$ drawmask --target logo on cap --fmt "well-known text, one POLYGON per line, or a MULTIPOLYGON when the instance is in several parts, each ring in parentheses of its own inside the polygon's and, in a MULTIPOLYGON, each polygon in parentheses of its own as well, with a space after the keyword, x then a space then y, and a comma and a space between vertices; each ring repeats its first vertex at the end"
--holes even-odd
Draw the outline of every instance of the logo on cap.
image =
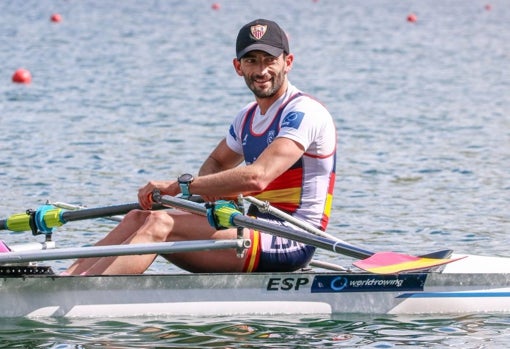
POLYGON ((263 37, 267 30, 267 25, 263 25, 259 24, 257 25, 255 25, 251 26, 250 30, 252 35, 255 39, 259 40, 263 37))

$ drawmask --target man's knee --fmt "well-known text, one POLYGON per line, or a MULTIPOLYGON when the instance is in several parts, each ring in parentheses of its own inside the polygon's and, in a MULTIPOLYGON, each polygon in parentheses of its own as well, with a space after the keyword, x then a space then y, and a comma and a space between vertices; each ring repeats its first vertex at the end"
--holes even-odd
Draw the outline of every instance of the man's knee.
POLYGON ((159 225, 171 226, 173 221, 169 214, 165 211, 159 211, 137 210, 132 210, 125 216, 124 220, 130 222, 137 222, 141 225, 145 224, 154 225, 154 226, 159 225))
POLYGON ((125 215, 124 220, 124 221, 131 222, 144 222, 147 218, 147 217, 151 212, 152 211, 140 210, 131 210, 125 215))
POLYGON ((124 224, 134 224, 139 227, 136 234, 140 236, 145 235, 155 241, 165 241, 172 229, 173 225, 173 218, 164 211, 133 210, 127 214, 124 220, 124 224))
POLYGON ((145 224, 148 229, 145 229, 148 233, 155 236, 159 240, 166 240, 168 233, 172 230, 174 223, 173 219, 169 214, 164 211, 149 211, 145 219, 145 224))
POLYGON ((142 211, 147 213, 145 220, 148 221, 155 222, 153 223, 169 224, 172 220, 171 216, 165 211, 142 211))

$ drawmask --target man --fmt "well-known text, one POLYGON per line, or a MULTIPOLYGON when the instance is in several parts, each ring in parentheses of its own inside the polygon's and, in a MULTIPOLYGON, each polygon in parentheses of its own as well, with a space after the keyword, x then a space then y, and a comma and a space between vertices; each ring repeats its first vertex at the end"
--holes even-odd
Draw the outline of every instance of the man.
MULTIPOLYGON (((255 196, 292 215, 322 229, 326 228, 330 212, 335 176, 336 133, 332 117, 323 106, 291 85, 287 76, 292 67, 294 56, 290 53, 287 35, 274 21, 259 19, 247 24, 240 29, 236 43, 236 57, 233 61, 235 72, 243 78, 257 100, 245 106, 235 118, 226 137, 219 143, 202 165, 196 178, 188 174, 180 176, 178 181, 151 181, 139 189, 138 200, 143 209, 133 211, 97 245, 109 245, 208 239, 231 239, 237 236, 236 229, 217 230, 210 226, 206 218, 177 210, 151 211, 151 194, 156 188, 164 195, 200 195, 207 201, 236 197, 240 194, 255 196), (239 166, 244 159, 245 165, 239 166)), ((164 255, 166 259, 183 269, 193 272, 238 272, 293 271, 307 265, 314 253, 314 247, 244 228, 244 237, 252 239, 252 246, 243 257, 238 257, 235 250, 204 251, 164 255)), ((143 273, 155 259, 156 255, 138 255, 77 260, 65 274, 126 274, 143 273)), ((268 219, 278 224, 286 223, 250 208, 250 213, 261 219, 268 219)))

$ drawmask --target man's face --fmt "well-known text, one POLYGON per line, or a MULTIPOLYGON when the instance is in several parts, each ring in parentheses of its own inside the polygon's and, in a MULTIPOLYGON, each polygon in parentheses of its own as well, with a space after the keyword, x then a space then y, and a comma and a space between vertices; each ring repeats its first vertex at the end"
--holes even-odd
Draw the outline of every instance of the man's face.
POLYGON ((281 54, 278 58, 262 51, 250 51, 235 64, 236 70, 240 76, 243 76, 248 87, 254 94, 258 98, 270 98, 279 93, 285 81, 285 75, 290 69, 292 59, 288 60, 288 55, 281 54))

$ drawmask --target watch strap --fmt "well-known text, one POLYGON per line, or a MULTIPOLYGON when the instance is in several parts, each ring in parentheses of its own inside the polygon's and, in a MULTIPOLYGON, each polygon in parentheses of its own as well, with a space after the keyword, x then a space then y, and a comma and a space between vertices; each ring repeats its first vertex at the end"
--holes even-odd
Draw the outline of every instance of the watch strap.
POLYGON ((190 188, 190 182, 179 182, 180 189, 183 197, 187 199, 190 197, 191 197, 190 188))

